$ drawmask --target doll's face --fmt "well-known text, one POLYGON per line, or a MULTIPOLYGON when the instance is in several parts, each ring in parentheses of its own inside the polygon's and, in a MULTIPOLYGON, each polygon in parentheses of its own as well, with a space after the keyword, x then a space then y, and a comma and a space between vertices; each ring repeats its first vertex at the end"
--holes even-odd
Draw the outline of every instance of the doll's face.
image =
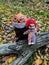
POLYGON ((30 24, 29 29, 35 29, 35 25, 34 24, 30 24))

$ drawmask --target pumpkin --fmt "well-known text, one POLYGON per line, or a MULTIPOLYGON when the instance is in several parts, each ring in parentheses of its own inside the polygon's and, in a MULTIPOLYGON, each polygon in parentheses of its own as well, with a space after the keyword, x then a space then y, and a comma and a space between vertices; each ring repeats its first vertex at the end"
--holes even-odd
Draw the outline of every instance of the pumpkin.
POLYGON ((14 22, 22 23, 27 21, 27 17, 23 14, 19 13, 20 14, 15 15, 12 20, 14 22))

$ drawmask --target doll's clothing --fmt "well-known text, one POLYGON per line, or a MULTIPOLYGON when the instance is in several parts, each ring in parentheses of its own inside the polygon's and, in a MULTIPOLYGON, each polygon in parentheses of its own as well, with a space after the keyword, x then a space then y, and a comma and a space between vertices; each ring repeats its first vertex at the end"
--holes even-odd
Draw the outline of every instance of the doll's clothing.
POLYGON ((31 31, 28 33, 28 45, 30 43, 31 44, 35 44, 36 38, 35 32, 31 31))

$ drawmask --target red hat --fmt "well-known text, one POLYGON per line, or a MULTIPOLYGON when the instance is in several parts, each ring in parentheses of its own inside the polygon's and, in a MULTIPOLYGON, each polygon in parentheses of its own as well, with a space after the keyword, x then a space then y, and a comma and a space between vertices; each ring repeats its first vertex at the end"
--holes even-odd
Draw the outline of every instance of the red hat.
POLYGON ((34 24, 36 28, 36 26, 37 24, 35 20, 34 19, 31 19, 27 20, 26 24, 26 28, 29 28, 30 24, 34 24))

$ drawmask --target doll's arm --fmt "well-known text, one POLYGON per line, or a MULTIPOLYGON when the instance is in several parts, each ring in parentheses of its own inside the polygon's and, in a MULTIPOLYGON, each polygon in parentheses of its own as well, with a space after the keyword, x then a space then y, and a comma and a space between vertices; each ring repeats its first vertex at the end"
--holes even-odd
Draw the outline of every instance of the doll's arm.
POLYGON ((36 29, 35 30, 35 34, 39 35, 41 31, 36 29))
POLYGON ((37 34, 37 31, 35 29, 35 34, 37 34))
POLYGON ((39 34, 35 28, 35 34, 38 35, 39 34))
POLYGON ((29 30, 26 31, 22 34, 25 34, 23 35, 28 34, 29 30))

